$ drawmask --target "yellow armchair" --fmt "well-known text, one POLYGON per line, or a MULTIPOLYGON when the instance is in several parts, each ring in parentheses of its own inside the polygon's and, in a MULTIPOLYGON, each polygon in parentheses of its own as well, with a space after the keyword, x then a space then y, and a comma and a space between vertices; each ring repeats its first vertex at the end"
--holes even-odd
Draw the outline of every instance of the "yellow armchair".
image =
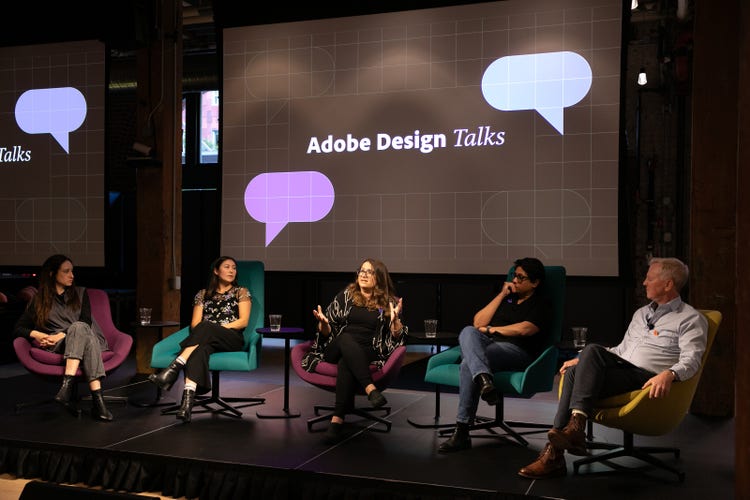
POLYGON ((676 428, 688 412, 710 349, 722 319, 722 315, 719 311, 709 310, 700 310, 708 318, 708 331, 706 349, 704 353, 699 371, 688 380, 673 383, 669 395, 664 398, 650 399, 648 395, 649 389, 636 390, 610 397, 596 402, 593 414, 589 421, 608 427, 623 430, 623 444, 615 444, 592 442, 586 444, 591 449, 607 449, 611 451, 596 454, 574 461, 574 473, 578 473, 579 469, 582 465, 598 462, 606 462, 619 457, 634 457, 655 466, 675 473, 682 483, 685 473, 653 455, 657 453, 673 453, 677 459, 680 453, 679 448, 644 446, 634 446, 634 435, 661 436, 676 428))

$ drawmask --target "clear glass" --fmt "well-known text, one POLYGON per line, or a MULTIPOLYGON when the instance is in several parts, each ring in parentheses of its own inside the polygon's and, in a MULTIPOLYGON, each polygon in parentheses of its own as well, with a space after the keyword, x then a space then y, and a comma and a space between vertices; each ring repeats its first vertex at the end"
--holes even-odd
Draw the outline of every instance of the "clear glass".
POLYGON ((140 324, 144 326, 150 324, 151 320, 152 308, 144 307, 139 307, 139 318, 140 324))
POLYGON ((437 319, 424 319, 424 325, 425 337, 432 338, 436 337, 437 331, 437 326, 438 322, 437 319))
POLYGON ((276 332, 280 331, 281 325, 282 315, 278 314, 270 314, 269 317, 269 322, 270 330, 276 332))
POLYGON ((575 348, 580 352, 585 346, 587 342, 587 327, 572 327, 573 337, 573 343, 575 348))

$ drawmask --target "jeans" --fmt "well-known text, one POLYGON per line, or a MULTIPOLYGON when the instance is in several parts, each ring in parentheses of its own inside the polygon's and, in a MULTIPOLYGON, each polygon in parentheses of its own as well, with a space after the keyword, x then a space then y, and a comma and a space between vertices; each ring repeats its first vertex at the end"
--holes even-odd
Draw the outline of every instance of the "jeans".
POLYGON ((479 401, 479 388, 473 380, 481 373, 493 374, 498 371, 509 371, 522 370, 532 361, 528 353, 516 345, 509 342, 495 340, 472 326, 467 326, 460 333, 459 340, 462 356, 460 367, 459 398, 459 403, 456 421, 462 423, 473 424, 479 401))

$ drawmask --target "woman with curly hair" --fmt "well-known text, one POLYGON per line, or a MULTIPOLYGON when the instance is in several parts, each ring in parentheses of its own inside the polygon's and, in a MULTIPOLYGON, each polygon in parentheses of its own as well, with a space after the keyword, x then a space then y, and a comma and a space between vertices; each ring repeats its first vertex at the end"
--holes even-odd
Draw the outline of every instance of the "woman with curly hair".
POLYGON ((341 438, 344 419, 347 409, 352 407, 358 386, 363 389, 373 407, 380 407, 386 404, 386 399, 374 384, 370 373, 369 364, 374 363, 382 366, 394 350, 405 343, 407 328, 401 323, 402 299, 396 296, 394 286, 385 264, 375 259, 365 259, 356 272, 356 280, 336 295, 325 311, 318 305, 313 314, 318 323, 315 342, 301 364, 306 371, 313 372, 320 361, 337 364, 337 373, 334 410, 330 425, 326 433, 326 441, 333 443, 341 438))

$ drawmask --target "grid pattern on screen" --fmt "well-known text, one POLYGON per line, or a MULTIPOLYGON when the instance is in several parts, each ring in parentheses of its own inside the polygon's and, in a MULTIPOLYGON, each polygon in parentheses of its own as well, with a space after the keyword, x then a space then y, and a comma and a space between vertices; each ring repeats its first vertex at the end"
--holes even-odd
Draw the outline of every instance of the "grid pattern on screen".
MULTIPOLYGON (((0 165, 0 260, 6 265, 38 265, 51 254, 64 253, 74 258, 77 265, 104 266, 104 74, 104 46, 101 42, 87 41, 46 45, 0 48, 0 118, 2 130, 0 137, 3 159, 0 165), (25 92, 36 89, 53 89, 73 87, 85 95, 85 118, 79 127, 67 134, 67 144, 62 136, 57 139, 48 133, 32 133, 22 130, 16 119, 16 104, 25 92)), ((64 109, 70 101, 49 102, 49 114, 42 113, 42 120, 64 109)))
POLYGON ((619 1, 568 1, 560 2, 503 2, 264 27, 234 28, 224 33, 222 252, 244 259, 262 259, 270 270, 348 270, 366 255, 383 259, 392 271, 436 273, 491 273, 520 256, 537 256, 549 265, 563 264, 572 275, 617 275, 620 48, 621 15, 619 1), (500 112, 481 101, 480 81, 488 64, 506 55, 574 50, 589 62, 593 74, 591 88, 582 101, 564 110, 565 132, 562 136, 534 111, 500 112), (337 195, 331 212, 319 221, 288 224, 269 245, 265 246, 266 225, 250 217, 244 205, 244 191, 250 180, 265 172, 319 170, 330 178, 337 195), (411 135, 428 121, 447 130, 450 147, 428 153, 413 151, 359 152, 312 156, 305 153, 310 135, 372 137, 380 130, 411 135), (456 147, 459 137, 481 140, 483 134, 502 130, 507 133, 503 147, 456 147))

